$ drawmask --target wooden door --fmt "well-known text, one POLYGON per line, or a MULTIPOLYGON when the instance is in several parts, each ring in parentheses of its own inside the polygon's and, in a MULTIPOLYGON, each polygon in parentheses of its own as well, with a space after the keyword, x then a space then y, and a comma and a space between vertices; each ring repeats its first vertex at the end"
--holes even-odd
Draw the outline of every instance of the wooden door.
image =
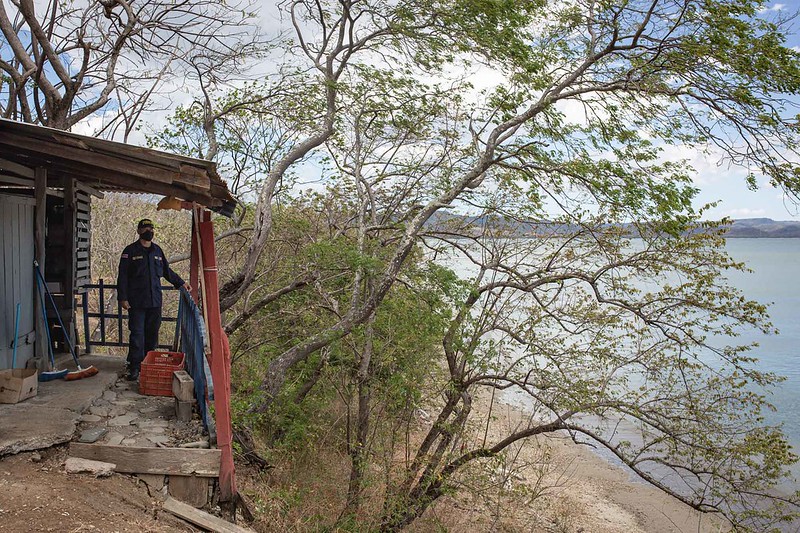
POLYGON ((0 194, 0 369, 12 368, 12 347, 17 303, 21 304, 21 309, 18 333, 19 344, 17 348, 16 367, 23 368, 28 360, 34 357, 35 326, 34 315, 35 282, 33 272, 34 246, 34 221, 35 201, 31 198, 0 194))

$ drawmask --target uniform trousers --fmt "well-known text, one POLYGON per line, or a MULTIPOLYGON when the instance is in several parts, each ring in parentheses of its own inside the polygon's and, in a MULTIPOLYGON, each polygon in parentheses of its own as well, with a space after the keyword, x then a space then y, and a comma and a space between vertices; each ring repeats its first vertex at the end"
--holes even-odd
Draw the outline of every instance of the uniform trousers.
POLYGON ((127 359, 130 370, 139 370, 146 353, 157 348, 162 315, 162 311, 161 307, 150 307, 148 308, 131 308, 128 310, 129 316, 129 327, 130 331, 129 348, 127 359))

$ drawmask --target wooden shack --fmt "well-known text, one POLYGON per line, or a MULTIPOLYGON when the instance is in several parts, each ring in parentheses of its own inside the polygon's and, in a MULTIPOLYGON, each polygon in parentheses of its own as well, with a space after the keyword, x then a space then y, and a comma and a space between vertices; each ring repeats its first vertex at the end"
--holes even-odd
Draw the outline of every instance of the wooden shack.
MULTIPOLYGON (((198 204, 227 215, 232 213, 235 203, 224 182, 217 173, 214 163, 116 142, 0 119, 0 218, 2 225, 0 236, 0 369, 11 367, 12 343, 17 303, 22 304, 18 332, 17 368, 31 365, 47 368, 44 341, 36 342, 37 331, 42 335, 43 327, 37 328, 38 308, 32 264, 34 259, 38 261, 61 310, 61 319, 72 336, 75 332, 76 298, 91 280, 90 264, 91 248, 91 199, 109 191, 163 195, 198 204)), ((52 331, 53 340, 64 338, 60 331, 52 331)), ((57 321, 53 319, 49 327, 58 328, 57 321)))
MULTIPOLYGON (((230 217, 236 202, 217 173, 215 163, 116 142, 0 119, 0 294, 0 369, 10 368, 18 303, 20 311, 16 365, 49 369, 47 331, 59 321, 46 324, 38 303, 33 265, 34 258, 41 267, 48 286, 58 297, 58 312, 70 336, 75 334, 76 300, 91 277, 90 267, 92 225, 91 200, 109 191, 149 194, 175 198, 183 208, 191 209, 194 223, 191 236, 192 254, 189 268, 194 301, 202 306, 207 337, 207 358, 213 378, 217 444, 221 451, 219 483, 221 501, 228 501, 237 494, 234 475, 230 410, 230 349, 221 324, 213 226, 210 210, 230 217)), ((64 337, 58 332, 51 337, 57 339, 64 337)))

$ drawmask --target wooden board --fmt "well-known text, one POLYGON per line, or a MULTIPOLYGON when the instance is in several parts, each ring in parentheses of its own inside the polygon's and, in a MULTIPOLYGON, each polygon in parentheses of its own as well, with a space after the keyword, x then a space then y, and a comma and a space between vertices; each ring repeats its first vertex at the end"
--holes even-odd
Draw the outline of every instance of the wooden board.
POLYGON ((101 192, 91 187, 84 183, 79 181, 77 184, 77 188, 81 191, 96 197, 100 199, 104 199, 104 194, 101 192))
POLYGON ((5 159, 0 159, 0 169, 9 171, 24 177, 32 179, 34 178, 34 170, 30 168, 5 159))
POLYGON ((170 495, 177 499, 194 507, 199 508, 206 505, 208 498, 209 478, 192 476, 183 476, 171 475, 169 478, 168 490, 170 495))
POLYGON ((221 452, 217 449, 150 448, 145 448, 77 443, 71 443, 70 448, 70 454, 75 457, 115 463, 117 465, 116 472, 131 473, 159 474, 210 477, 218 477, 220 464, 221 452))
POLYGON ((251 530, 226 521, 214 516, 194 508, 169 496, 163 505, 163 509, 178 517, 207 530, 220 533, 251 533, 251 530))

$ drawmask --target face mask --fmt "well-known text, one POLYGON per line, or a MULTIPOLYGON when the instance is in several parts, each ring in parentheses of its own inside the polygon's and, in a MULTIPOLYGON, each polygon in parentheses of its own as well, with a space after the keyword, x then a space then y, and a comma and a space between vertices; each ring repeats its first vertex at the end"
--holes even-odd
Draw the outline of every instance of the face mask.
POLYGON ((151 241, 154 237, 154 232, 151 230, 150 230, 143 232, 140 236, 140 238, 146 241, 151 241))

